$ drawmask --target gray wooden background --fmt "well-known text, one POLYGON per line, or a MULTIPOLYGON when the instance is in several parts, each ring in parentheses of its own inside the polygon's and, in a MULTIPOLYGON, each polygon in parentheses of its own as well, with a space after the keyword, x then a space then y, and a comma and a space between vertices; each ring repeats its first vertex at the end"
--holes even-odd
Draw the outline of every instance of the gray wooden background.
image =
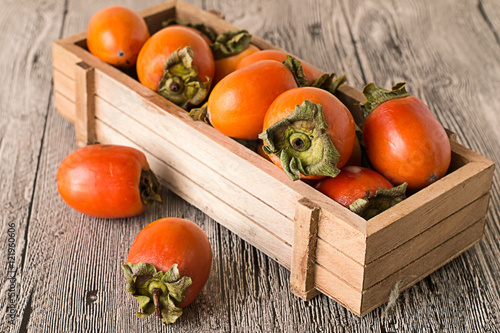
MULTIPOLYGON (((306 304, 291 294, 289 288, 289 272, 194 208, 168 191, 163 194, 165 204, 134 218, 118 220, 95 219, 84 216, 66 206, 58 195, 55 180, 57 168, 62 159, 76 148, 73 126, 55 112, 51 78, 51 42, 84 30, 89 19, 98 9, 117 4, 138 10, 147 8, 163 0, 0 0, 0 13, 0 332, 372 332, 500 332, 500 181, 496 172, 484 240, 465 253, 402 294, 393 310, 383 317, 385 305, 360 319, 326 296, 320 296, 306 304), (163 216, 178 216, 194 220, 205 230, 212 244, 214 259, 210 278, 204 290, 175 325, 163 328, 155 317, 140 321, 132 314, 137 310, 135 302, 123 289, 124 281, 120 267, 137 232, 148 223, 163 216)), ((360 89, 371 80, 387 88, 397 81, 406 81, 410 92, 426 101, 445 126, 457 133, 461 143, 500 163, 500 0, 409 0, 405 1, 349 0, 274 1, 262 0, 187 0, 194 5, 223 12, 228 20, 326 70, 347 74, 351 85, 360 89)))

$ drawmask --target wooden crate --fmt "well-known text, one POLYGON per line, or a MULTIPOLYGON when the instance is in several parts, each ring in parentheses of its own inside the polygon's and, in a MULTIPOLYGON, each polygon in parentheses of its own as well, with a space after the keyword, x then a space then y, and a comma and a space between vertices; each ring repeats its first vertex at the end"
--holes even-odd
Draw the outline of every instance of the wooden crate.
MULTIPOLYGON (((144 86, 131 76, 97 59, 86 50, 85 32, 55 42, 53 46, 54 89, 57 111, 75 124, 77 142, 80 146, 97 142, 122 144, 136 147, 145 152, 152 167, 164 185, 291 271, 291 291, 306 301, 321 292, 331 297, 357 315, 362 316, 386 302, 395 284, 403 291, 445 264, 482 239, 494 167, 493 162, 459 144, 451 135, 452 163, 446 176, 383 213, 367 221, 354 214, 301 181, 293 182, 273 164, 207 125, 190 119, 187 113, 144 86)), ((141 12, 152 32, 159 30, 164 19, 175 17, 186 22, 204 23, 221 32, 235 27, 215 15, 181 2, 175 1, 165 3, 141 12)), ((357 104, 364 99, 360 92, 344 84, 337 95, 358 119, 361 115, 357 104)), ((262 49, 277 48, 254 36, 251 42, 262 49)))

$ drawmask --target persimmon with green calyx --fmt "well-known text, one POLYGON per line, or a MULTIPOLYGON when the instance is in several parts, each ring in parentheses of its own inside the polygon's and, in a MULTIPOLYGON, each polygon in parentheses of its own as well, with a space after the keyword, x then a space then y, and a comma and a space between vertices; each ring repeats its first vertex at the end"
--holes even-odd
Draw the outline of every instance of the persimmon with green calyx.
POLYGON ((264 141, 264 151, 269 154, 274 163, 282 168, 292 180, 305 179, 319 179, 327 176, 334 177, 339 173, 339 169, 347 163, 353 151, 356 140, 355 124, 352 115, 345 105, 333 95, 325 90, 313 87, 301 87, 286 91, 278 96, 269 107, 264 119, 262 132, 258 137, 264 141))
POLYGON ((425 103, 419 98, 409 95, 405 89, 405 83, 398 83, 390 90, 383 89, 370 82, 363 91, 367 101, 361 105, 365 118, 362 130, 364 143, 371 166, 394 184, 408 183, 408 189, 419 190, 441 178, 446 174, 451 160, 451 151, 449 139, 443 127, 425 103))
POLYGON ((126 264, 122 265, 127 283, 126 290, 136 298, 141 311, 136 313, 137 317, 144 318, 154 313, 160 318, 163 324, 172 324, 184 313, 182 309, 192 303, 204 286, 209 276, 212 258, 212 253, 209 241, 204 231, 194 222, 184 219, 173 217, 167 217, 155 221, 149 224, 138 233, 130 248, 126 264))
POLYGON ((62 198, 72 208, 86 215, 105 218, 118 218, 134 216, 143 213, 148 205, 152 205, 156 202, 161 202, 161 187, 155 175, 150 168, 145 155, 140 151, 134 148, 125 146, 104 144, 97 144, 81 148, 71 153, 60 163, 57 173, 57 187, 62 198))
POLYGON ((375 216, 405 199, 405 195, 407 184, 405 183, 395 187, 382 175, 370 169, 358 166, 345 166, 335 178, 328 177, 320 181, 316 187, 318 190, 350 210, 367 219, 375 216))
POLYGON ((190 28, 181 26, 169 26, 159 31, 149 38, 140 51, 137 62, 137 72, 140 83, 157 92, 162 96, 184 109, 201 104, 207 96, 213 80, 215 68, 213 56, 209 46, 201 36, 190 28))
POLYGON ((87 46, 90 52, 102 60, 110 64, 123 69, 129 68, 136 64, 138 55, 142 47, 150 36, 149 30, 143 18, 138 14, 130 9, 120 6, 113 6, 101 10, 94 14, 88 23, 87 32, 87 46))
POLYGON ((259 48, 249 43, 252 35, 245 30, 229 30, 219 35, 211 46, 215 61, 215 71, 214 84, 217 84, 222 78, 235 71, 237 66, 241 59, 251 54, 259 51, 259 48))

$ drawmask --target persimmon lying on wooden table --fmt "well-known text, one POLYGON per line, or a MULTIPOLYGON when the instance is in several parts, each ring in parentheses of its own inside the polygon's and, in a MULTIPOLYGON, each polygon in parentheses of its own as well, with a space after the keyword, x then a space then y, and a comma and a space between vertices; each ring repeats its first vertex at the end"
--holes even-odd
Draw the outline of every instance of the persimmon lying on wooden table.
POLYGON ((209 241, 203 230, 193 222, 180 218, 170 217, 157 220, 144 227, 135 238, 130 248, 126 264, 122 266, 127 281, 126 290, 136 298, 142 311, 135 313, 140 318, 144 318, 154 313, 160 318, 163 324, 172 324, 182 315, 182 309, 190 304, 197 297, 207 280, 210 272, 212 257, 212 253, 209 241))
POLYGON ((71 153, 60 163, 57 173, 57 185, 60 195, 67 204, 81 213, 95 217, 112 218, 128 217, 140 214, 145 210, 147 206, 161 201, 161 187, 150 167, 144 154, 135 148, 123 146, 106 144, 97 144, 81 148, 71 153))

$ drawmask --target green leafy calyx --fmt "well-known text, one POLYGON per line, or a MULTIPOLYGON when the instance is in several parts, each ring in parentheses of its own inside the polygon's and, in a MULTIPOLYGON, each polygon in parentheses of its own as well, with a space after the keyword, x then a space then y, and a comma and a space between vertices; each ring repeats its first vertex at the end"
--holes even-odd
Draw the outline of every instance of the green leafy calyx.
POLYGON ((126 291, 133 295, 136 299, 140 307, 141 311, 136 313, 137 318, 145 318, 154 313, 159 317, 164 325, 174 323, 182 314, 182 309, 178 307, 184 298, 187 289, 192 283, 191 278, 185 276, 181 277, 176 264, 172 265, 168 272, 157 271, 152 264, 142 263, 129 263, 122 266, 125 276, 127 282, 126 287, 126 291))
POLYGON ((403 98, 409 96, 405 88, 406 83, 404 81, 393 86, 391 90, 387 90, 378 86, 373 83, 369 83, 364 87, 363 92, 367 101, 361 105, 361 109, 363 113, 365 120, 371 112, 376 108, 383 103, 394 99, 403 98))
POLYGON ((366 196, 355 201, 350 205, 349 209, 367 220, 377 215, 404 200, 406 197, 407 182, 390 189, 380 189, 376 191, 374 195, 370 195, 369 191, 367 191, 366 196))
POLYGON ((336 166, 340 156, 329 135, 325 132, 328 128, 322 110, 322 106, 307 100, 300 105, 297 105, 293 113, 271 126, 258 136, 264 141, 263 151, 268 154, 273 154, 280 158, 282 167, 286 174, 293 180, 298 180, 301 174, 305 176, 310 176, 315 175, 335 177, 340 171, 336 166))
POLYGON ((203 82, 198 79, 198 70, 193 64, 193 53, 190 47, 184 47, 173 52, 168 58, 165 63, 163 76, 159 84, 158 93, 175 104, 185 109, 190 105, 195 106, 201 104, 208 94, 210 88, 211 80, 207 76, 206 81, 203 82))
POLYGON ((251 35, 248 31, 244 30, 229 30, 224 32, 217 37, 215 41, 210 47, 212 51, 215 60, 216 60, 236 55, 248 48, 251 39, 251 35))

